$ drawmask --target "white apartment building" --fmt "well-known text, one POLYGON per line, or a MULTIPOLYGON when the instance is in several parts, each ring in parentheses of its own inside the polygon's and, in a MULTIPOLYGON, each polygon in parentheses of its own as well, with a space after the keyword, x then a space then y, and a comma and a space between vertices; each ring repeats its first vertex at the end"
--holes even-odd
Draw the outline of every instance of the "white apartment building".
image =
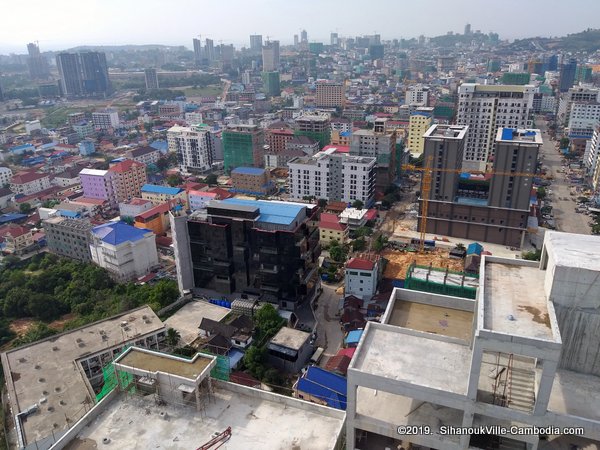
POLYGON ((582 136, 583 137, 589 137, 593 132, 600 119, 600 103, 584 102, 586 103, 572 103, 568 122, 569 134, 570 137, 582 136))
POLYGON ((100 130, 105 130, 117 128, 119 127, 120 123, 119 115, 117 109, 105 109, 107 110, 92 113, 92 121, 95 129, 100 130))
POLYGON ((375 189, 375 158, 350 156, 346 154, 336 153, 337 148, 331 148, 311 156, 296 157, 288 162, 289 172, 288 180, 290 197, 297 200, 309 196, 319 199, 323 198, 329 200, 351 202, 355 200, 362 200, 366 205, 372 203, 375 189))
POLYGON ((10 188, 13 193, 28 195, 36 193, 51 187, 50 179, 48 174, 35 172, 22 172, 12 176, 10 183, 10 188))
POLYGON ((458 91, 457 125, 468 125, 468 130, 463 162, 463 170, 485 170, 489 158, 493 153, 493 145, 498 128, 531 128, 529 119, 533 104, 533 99, 537 88, 532 85, 484 85, 473 83, 463 83, 458 91))
POLYGON ((119 280, 126 281, 146 275, 152 268, 158 265, 158 257, 154 233, 150 230, 137 228, 121 222, 111 222, 92 228, 92 241, 90 245, 92 260, 95 264, 108 270, 119 280))
POLYGON ((1 187, 7 184, 10 184, 13 174, 12 170, 10 168, 6 167, 0 167, 0 187, 1 187))
POLYGON ((405 105, 411 105, 426 106, 428 105, 429 87, 419 84, 407 88, 405 94, 405 105))
POLYGON ((417 111, 410 116, 409 122, 407 148, 413 157, 418 157, 423 153, 424 149, 425 141, 423 136, 432 124, 433 108, 427 107, 417 108, 417 111))
POLYGON ((587 142, 584 157, 584 161, 587 176, 590 177, 594 191, 598 191, 600 188, 600 126, 596 126, 591 139, 587 142))
MULTIPOLYGON (((599 237, 553 232, 546 232, 540 262, 483 256, 476 300, 397 288, 393 291, 381 323, 368 322, 348 369, 347 380, 347 449, 385 448, 372 444, 384 441, 387 448, 418 448, 442 450, 488 449, 571 449, 598 448, 600 441, 600 365, 597 304, 600 291, 599 237)), ((447 274, 441 272, 428 282, 445 282, 447 274)))
POLYGON ((207 126, 201 125, 188 127, 174 126, 168 130, 167 134, 168 148, 170 152, 175 152, 177 155, 180 169, 185 173, 189 173, 190 170, 195 170, 203 172, 210 170, 215 157, 214 135, 210 131, 207 126))
POLYGON ((197 125, 203 123, 203 117, 202 113, 198 112, 186 112, 184 115, 186 124, 189 126, 197 125))
POLYGON ((584 86, 577 86, 571 88, 566 92, 561 95, 559 102, 557 114, 557 122, 566 125, 570 117, 573 104, 578 103, 600 103, 600 90, 596 88, 584 86))
POLYGON ((395 180, 395 159, 396 131, 386 127, 387 119, 376 119, 373 130, 360 130, 353 132, 351 137, 350 154, 354 156, 363 156, 376 158, 377 166, 377 187, 385 188, 395 180))

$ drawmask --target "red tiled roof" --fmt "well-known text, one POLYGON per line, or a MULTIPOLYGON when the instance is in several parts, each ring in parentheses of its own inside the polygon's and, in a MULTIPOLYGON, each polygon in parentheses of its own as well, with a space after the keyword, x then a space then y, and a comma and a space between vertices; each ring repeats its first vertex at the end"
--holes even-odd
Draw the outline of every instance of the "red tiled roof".
POLYGON ((377 210, 375 209, 369 209, 365 215, 367 221, 375 220, 377 217, 377 210))
POLYGON ((332 230, 343 231, 346 229, 346 225, 339 223, 339 218, 335 214, 329 213, 321 213, 319 225, 319 228, 330 229, 332 230))
POLYGON ((167 212, 178 203, 174 200, 170 200, 170 201, 160 204, 143 212, 139 214, 135 218, 137 222, 138 219, 147 219, 156 214, 162 214, 167 212))
POLYGON ((157 236, 156 238, 156 242, 157 246, 164 247, 169 247, 172 243, 172 238, 171 238, 164 236, 157 236))
POLYGON ((347 356, 343 355, 335 355, 328 360, 324 369, 331 372, 342 374, 340 375, 346 376, 349 365, 352 359, 347 356))
POLYGON ((20 172, 13 176, 11 182, 15 184, 21 184, 26 183, 43 178, 48 177, 48 174, 41 173, 35 172, 20 172))
POLYGON ((195 196, 194 195, 212 198, 216 199, 217 198, 219 194, 216 192, 202 191, 192 190, 191 190, 187 193, 191 196, 195 196))
POLYGON ((362 270, 373 270, 374 266, 373 262, 365 259, 357 258, 352 258, 347 264, 347 268, 351 269, 362 270))
POLYGON ((80 203, 96 205, 100 205, 104 204, 108 200, 85 197, 80 197, 72 201, 72 203, 80 203))
POLYGON ((235 372, 231 372, 230 377, 230 381, 235 382, 233 383, 244 385, 250 387, 256 387, 261 385, 261 382, 247 373, 237 371, 235 372))
POLYGON ((350 152, 350 148, 349 146, 335 145, 328 145, 324 147, 323 147, 321 151, 323 151, 328 150, 333 148, 336 149, 336 153, 348 153, 350 152))
POLYGON ((356 347, 351 347, 347 348, 343 348, 338 351, 336 355, 340 355, 347 356, 351 358, 352 358, 356 350, 356 347))
POLYGON ((208 184, 191 181, 189 181, 182 184, 181 187, 182 188, 189 192, 193 190, 196 191, 200 190, 206 187, 208 187, 208 184))
POLYGON ((9 235, 14 238, 21 236, 30 232, 31 230, 28 228, 18 225, 14 224, 10 224, 1 230, 0 229, 0 234, 4 237, 8 236, 9 235))
POLYGON ((133 198, 128 202, 126 202, 127 205, 136 206, 140 206, 145 205, 148 203, 152 203, 148 200, 147 200, 140 198, 133 198))
POLYGON ((208 192, 212 192, 217 193, 219 197, 218 200, 221 200, 230 198, 234 196, 234 195, 229 192, 229 191, 216 187, 218 188, 213 188, 208 190, 208 192))
POLYGON ((121 173, 129 171, 132 167, 145 167, 145 164, 132 160, 128 159, 127 160, 120 162, 109 168, 109 172, 110 171, 118 173, 121 173))

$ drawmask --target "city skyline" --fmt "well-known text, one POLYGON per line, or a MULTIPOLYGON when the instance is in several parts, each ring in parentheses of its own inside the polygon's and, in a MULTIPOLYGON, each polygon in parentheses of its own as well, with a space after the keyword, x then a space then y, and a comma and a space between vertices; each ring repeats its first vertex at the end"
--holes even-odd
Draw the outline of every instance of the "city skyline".
POLYGON ((267 0, 254 1, 250 9, 242 0, 230 0, 225 11, 222 4, 213 2, 201 4, 188 0, 180 2, 177 9, 169 9, 170 20, 166 23, 163 8, 170 6, 159 0, 130 1, 123 5, 114 0, 86 2, 85 7, 73 0, 64 0, 57 4, 35 0, 31 2, 13 4, 5 14, 6 19, 0 32, 0 53, 25 53, 27 43, 38 41, 42 51, 58 51, 82 45, 135 45, 148 44, 181 45, 191 48, 191 40, 198 35, 228 44, 234 44, 237 48, 250 46, 249 35, 257 34, 279 40, 284 46, 293 43, 293 35, 306 28, 309 41, 329 42, 329 33, 336 32, 342 37, 376 33, 387 39, 442 35, 448 32, 462 33, 466 24, 470 23, 473 31, 480 30, 484 33, 495 32, 503 39, 562 36, 584 30, 595 25, 594 19, 600 14, 600 5, 580 0, 548 6, 543 0, 523 2, 509 0, 501 4, 481 4, 459 0, 453 4, 451 10, 442 0, 432 0, 424 9, 422 4, 406 4, 383 0, 380 7, 364 8, 362 4, 354 0, 345 1, 342 9, 339 2, 305 1, 300 9, 297 5, 267 0), (69 18, 76 11, 78 20, 69 20, 69 27, 47 26, 69 18), (568 13, 582 6, 588 11, 585 16, 568 13), (28 27, 21 26, 21 17, 27 17, 28 27), (234 16, 227 12, 236 11, 244 12, 234 16), (445 14, 431 13, 441 8, 445 14), (148 26, 155 23, 161 27, 148 26))

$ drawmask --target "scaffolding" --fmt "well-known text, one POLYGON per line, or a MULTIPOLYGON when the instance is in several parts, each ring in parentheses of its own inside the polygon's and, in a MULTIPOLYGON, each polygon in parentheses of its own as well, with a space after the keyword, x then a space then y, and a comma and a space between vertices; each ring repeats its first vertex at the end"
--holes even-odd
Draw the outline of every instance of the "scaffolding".
POLYGON ((478 280, 478 275, 468 275, 463 272, 453 271, 449 269, 436 268, 431 265, 427 266, 418 265, 414 262, 408 267, 404 284, 404 288, 419 291, 471 299, 476 299, 477 288, 465 284, 465 278, 478 280), (420 269, 428 271, 424 279, 415 276, 415 269, 420 269), (460 284, 449 283, 449 278, 453 275, 454 280, 460 279, 460 284))

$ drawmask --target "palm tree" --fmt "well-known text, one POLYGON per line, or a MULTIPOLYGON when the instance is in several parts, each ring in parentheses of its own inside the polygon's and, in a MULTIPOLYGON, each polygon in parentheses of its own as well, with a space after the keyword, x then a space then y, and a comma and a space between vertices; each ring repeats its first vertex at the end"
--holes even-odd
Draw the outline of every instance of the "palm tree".
POLYGON ((166 338, 167 344, 173 348, 175 348, 179 342, 181 338, 180 332, 173 328, 168 328, 168 329, 166 333, 166 338))

